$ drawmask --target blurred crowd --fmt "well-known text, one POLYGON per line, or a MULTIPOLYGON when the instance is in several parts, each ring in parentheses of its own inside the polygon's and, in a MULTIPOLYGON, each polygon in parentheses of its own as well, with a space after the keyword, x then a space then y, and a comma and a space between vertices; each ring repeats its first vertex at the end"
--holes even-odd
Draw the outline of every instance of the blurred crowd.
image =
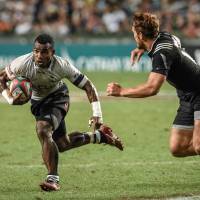
POLYGON ((77 34, 109 34, 119 34, 130 33, 131 28, 132 14, 137 11, 144 11, 152 12, 158 15, 161 21, 161 29, 175 33, 188 38, 200 38, 200 0, 122 0, 0 0, 0 33, 5 34, 12 33, 22 35, 44 32, 49 32, 54 35, 63 36, 77 34))

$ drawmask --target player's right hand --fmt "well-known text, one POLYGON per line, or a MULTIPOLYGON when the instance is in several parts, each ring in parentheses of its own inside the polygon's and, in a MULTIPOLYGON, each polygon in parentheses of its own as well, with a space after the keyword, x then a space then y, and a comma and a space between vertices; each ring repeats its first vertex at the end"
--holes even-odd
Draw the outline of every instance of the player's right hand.
POLYGON ((137 48, 131 51, 131 55, 130 62, 131 60, 131 65, 133 65, 138 62, 139 62, 139 61, 141 57, 145 51, 144 49, 139 49, 137 48))
POLYGON ((107 86, 107 90, 105 91, 107 91, 107 95, 110 96, 114 96, 118 97, 122 95, 121 94, 122 88, 120 84, 112 82, 113 83, 109 83, 107 86))

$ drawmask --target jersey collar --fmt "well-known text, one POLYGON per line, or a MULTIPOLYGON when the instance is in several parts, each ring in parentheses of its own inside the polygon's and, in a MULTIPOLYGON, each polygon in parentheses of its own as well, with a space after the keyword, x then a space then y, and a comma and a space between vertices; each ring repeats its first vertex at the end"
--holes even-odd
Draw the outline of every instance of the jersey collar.
POLYGON ((168 39, 172 37, 170 33, 163 31, 164 32, 159 32, 158 36, 157 37, 152 44, 150 51, 148 51, 148 56, 151 57, 152 57, 157 44, 159 40, 164 40, 162 39, 167 40, 165 39, 170 40, 168 39))
POLYGON ((157 37, 152 44, 151 48, 147 53, 149 57, 152 57, 156 44, 156 43, 160 36, 160 32, 157 37))

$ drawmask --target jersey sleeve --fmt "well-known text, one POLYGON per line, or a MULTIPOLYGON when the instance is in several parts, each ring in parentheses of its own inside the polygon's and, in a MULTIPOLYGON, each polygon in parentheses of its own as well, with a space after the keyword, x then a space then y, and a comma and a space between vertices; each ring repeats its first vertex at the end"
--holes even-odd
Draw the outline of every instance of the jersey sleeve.
POLYGON ((26 74, 26 72, 24 68, 24 60, 23 56, 21 56, 15 59, 7 66, 6 67, 5 69, 8 76, 11 80, 18 76, 25 76, 26 74))
POLYGON ((171 66, 173 59, 173 58, 174 57, 170 56, 170 53, 166 51, 159 51, 155 53, 152 58, 152 72, 159 73, 167 76, 169 70, 171 66))
POLYGON ((82 88, 88 80, 87 76, 86 76, 82 73, 73 65, 67 61, 65 61, 65 63, 63 67, 63 72, 65 76, 65 78, 66 78, 76 86, 80 88, 82 88))

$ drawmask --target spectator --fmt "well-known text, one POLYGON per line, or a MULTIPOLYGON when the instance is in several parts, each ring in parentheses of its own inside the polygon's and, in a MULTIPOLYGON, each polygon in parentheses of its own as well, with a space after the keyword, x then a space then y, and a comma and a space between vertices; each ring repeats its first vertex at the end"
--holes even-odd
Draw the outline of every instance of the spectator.
POLYGON ((176 34, 191 38, 199 38, 200 36, 199 32, 200 10, 200 0, 159 0, 161 1, 153 0, 125 0, 121 1, 113 0, 19 0, 15 1, 9 0, 0 0, 0 33, 28 34, 34 32, 38 33, 50 31, 54 35, 61 36, 65 36, 69 34, 80 33, 100 34, 101 33, 127 33, 129 29, 130 19, 132 14, 137 11, 148 12, 153 12, 160 18, 162 26, 160 29, 172 32, 176 32, 176 34))
POLYGON ((107 6, 104 13, 102 17, 102 20, 105 26, 107 31, 111 33, 121 32, 122 29, 125 24, 126 19, 126 15, 124 11, 121 9, 115 4, 112 4, 107 6))

